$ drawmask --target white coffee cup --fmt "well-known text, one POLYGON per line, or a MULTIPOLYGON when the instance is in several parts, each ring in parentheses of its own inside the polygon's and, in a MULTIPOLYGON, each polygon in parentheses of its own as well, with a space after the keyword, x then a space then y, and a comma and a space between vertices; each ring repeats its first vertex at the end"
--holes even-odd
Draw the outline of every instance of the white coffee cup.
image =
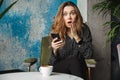
POLYGON ((46 77, 50 76, 51 72, 52 74, 53 66, 48 65, 46 66, 41 66, 39 69, 40 73, 45 77, 46 77))

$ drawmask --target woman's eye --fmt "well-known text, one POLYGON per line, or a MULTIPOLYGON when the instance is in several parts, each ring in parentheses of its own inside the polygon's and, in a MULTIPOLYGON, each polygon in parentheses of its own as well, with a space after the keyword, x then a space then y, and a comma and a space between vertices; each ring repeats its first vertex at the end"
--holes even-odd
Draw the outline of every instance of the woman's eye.
POLYGON ((74 13, 76 12, 71 12, 72 15, 76 14, 74 13))
POLYGON ((63 13, 64 16, 67 16, 67 13, 63 13))

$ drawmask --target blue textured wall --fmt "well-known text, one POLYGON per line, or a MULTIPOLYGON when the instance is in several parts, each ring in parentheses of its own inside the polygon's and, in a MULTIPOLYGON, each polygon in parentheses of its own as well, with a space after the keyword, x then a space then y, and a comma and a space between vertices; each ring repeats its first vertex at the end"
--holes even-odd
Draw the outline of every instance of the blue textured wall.
MULTIPOLYGON (((33 70, 34 71, 35 71, 39 68, 40 48, 41 38, 44 36, 48 35, 49 33, 53 18, 55 15, 58 9, 58 6, 62 3, 68 0, 19 0, 0 21, 0 70, 11 69, 19 68, 20 69, 25 69, 25 68, 23 64, 23 60, 29 57, 36 57, 38 60, 37 64, 34 65, 33 70)), ((0 9, 0 13, 9 5, 16 0, 4 0, 4 1, 0 9)), ((75 0, 69 0, 73 2, 76 3, 78 2, 75 0)))

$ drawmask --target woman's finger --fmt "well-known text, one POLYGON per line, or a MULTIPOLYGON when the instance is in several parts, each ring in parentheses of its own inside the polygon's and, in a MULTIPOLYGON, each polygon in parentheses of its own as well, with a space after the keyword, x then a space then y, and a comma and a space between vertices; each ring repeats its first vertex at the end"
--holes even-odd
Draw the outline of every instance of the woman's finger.
POLYGON ((55 42, 58 38, 57 37, 53 39, 52 42, 55 42))

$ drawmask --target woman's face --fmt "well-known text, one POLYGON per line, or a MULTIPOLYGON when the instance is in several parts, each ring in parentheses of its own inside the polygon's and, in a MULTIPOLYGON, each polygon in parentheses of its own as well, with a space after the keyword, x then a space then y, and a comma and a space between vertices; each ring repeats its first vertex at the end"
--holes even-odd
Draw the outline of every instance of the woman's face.
POLYGON ((63 13, 63 18, 65 22, 65 24, 67 28, 71 28, 72 24, 75 22, 76 18, 76 14, 75 10, 73 6, 66 6, 65 8, 64 6, 63 13))

